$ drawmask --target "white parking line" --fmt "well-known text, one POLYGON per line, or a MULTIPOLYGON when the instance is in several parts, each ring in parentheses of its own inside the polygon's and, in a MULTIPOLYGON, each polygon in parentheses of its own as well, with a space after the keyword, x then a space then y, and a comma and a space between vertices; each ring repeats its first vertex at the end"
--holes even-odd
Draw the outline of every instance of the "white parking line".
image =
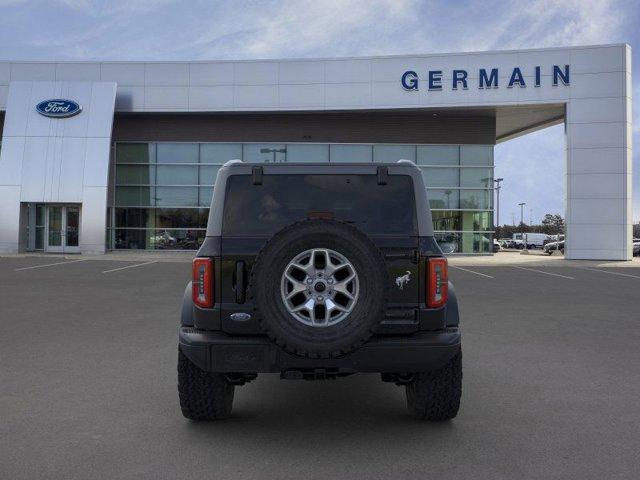
POLYGON ((627 277, 640 279, 640 276, 616 272, 613 272, 599 269, 586 267, 577 267, 586 270, 598 272, 627 277))
POLYGON ((71 261, 59 262, 50 264, 38 265, 26 267, 19 268, 15 269, 15 271, 19 271, 32 269, 41 268, 59 265, 75 263, 80 262, 87 260, 88 259, 81 259, 77 260, 73 260, 71 261))
POLYGON ((118 268, 108 270, 101 272, 104 274, 131 268, 134 268, 146 265, 157 263, 157 259, 156 261, 151 261, 143 263, 131 265, 126 266, 118 268))
POLYGON ((534 272, 547 275, 553 276, 574 280, 574 277, 567 276, 555 273, 545 271, 517 266, 513 266, 513 268, 534 272))
POLYGON ((456 266, 450 265, 449 266, 450 268, 454 268, 460 270, 477 275, 484 277, 493 279, 494 277, 489 275, 471 270, 456 266))

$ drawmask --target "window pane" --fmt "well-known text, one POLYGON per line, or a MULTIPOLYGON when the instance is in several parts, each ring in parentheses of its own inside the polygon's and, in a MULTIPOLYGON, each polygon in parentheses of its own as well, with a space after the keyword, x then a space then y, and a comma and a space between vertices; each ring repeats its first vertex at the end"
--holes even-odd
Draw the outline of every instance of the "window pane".
POLYGON ((119 249, 144 249, 149 248, 150 243, 149 238, 154 230, 136 230, 116 229, 111 231, 114 241, 114 248, 119 249))
POLYGON ((215 180, 218 172, 221 167, 219 166, 199 166, 200 174, 199 185, 205 185, 212 186, 215 184, 215 180))
POLYGON ((155 226, 158 228, 206 228, 208 216, 208 209, 200 208, 198 209, 155 209, 155 226))
POLYGON ((492 230, 492 212, 460 212, 462 221, 459 229, 463 231, 485 231, 492 230))
POLYGON ((374 162, 383 163, 383 162, 394 163, 401 159, 406 159, 415 162, 416 158, 416 147, 413 145, 374 145, 373 150, 374 162))
POLYGON ((469 233, 461 233, 462 241, 462 253, 491 253, 492 249, 493 235, 489 233, 485 234, 469 233))
POLYGON ((285 145, 281 144, 243 144, 243 161, 253 163, 264 163, 283 162, 287 161, 287 153, 285 145))
POLYGON ((427 196, 430 204, 430 208, 435 209, 455 209, 459 208, 459 190, 450 189, 446 190, 433 190, 429 189, 427 192, 427 196))
POLYGON ((155 144, 141 143, 116 143, 116 163, 155 163, 155 144))
POLYGON ((213 192, 213 188, 209 187, 200 187, 199 190, 199 206, 206 207, 210 207, 212 199, 213 192))
POLYGON ((45 207, 42 205, 37 205, 36 208, 36 214, 35 225, 38 226, 44 226, 45 224, 45 207))
POLYGON ((484 234, 472 233, 453 233, 448 232, 444 233, 434 233, 434 236, 444 254, 459 253, 492 253, 493 234, 489 233, 484 234))
POLYGON ((461 146, 461 163, 464 165, 482 165, 493 166, 493 146, 461 146))
POLYGON ((38 225, 35 229, 35 249, 38 250, 43 250, 44 246, 44 227, 38 227, 38 225))
POLYGON ((372 162, 372 145, 330 145, 330 161, 334 163, 368 162, 372 162))
POLYGON ((157 143, 157 163, 198 163, 198 158, 199 146, 195 143, 157 143))
POLYGON ((441 145, 421 145, 417 147, 417 165, 459 165, 459 146, 441 145))
POLYGON ((158 249, 175 250, 195 250, 199 248, 203 241, 206 235, 206 230, 156 230, 154 235, 150 236, 150 248, 158 250, 158 249))
POLYGON ((181 207, 198 206, 198 187, 156 187, 156 206, 181 207))
POLYGON ((150 185, 155 183, 155 166, 143 165, 118 165, 116 168, 116 185, 123 185, 132 184, 137 185, 150 185))
POLYGON ((165 166, 157 166, 157 176, 156 183, 159 185, 198 185, 198 166, 165 166))
POLYGON ((307 144, 289 144, 287 147, 287 162, 299 162, 308 163, 319 162, 329 162, 329 145, 307 144))
POLYGON ((152 209, 134 208, 115 208, 115 227, 150 228, 154 228, 154 217, 152 209))
POLYGON ((153 204, 154 187, 116 187, 115 192, 115 204, 119 206, 152 206, 153 204))
POLYGON ((252 186, 250 175, 234 175, 229 178, 226 195, 227 199, 224 209, 223 232, 228 235, 270 235, 295 222, 320 214, 352 224, 367 234, 397 234, 410 235, 416 233, 416 222, 415 203, 411 178, 406 175, 390 175, 386 185, 378 185, 376 175, 280 175, 264 175, 262 186, 252 186), (389 217, 389 212, 395 213, 389 217))
POLYGON ((223 164, 229 160, 238 159, 242 159, 242 144, 200 144, 200 163, 208 163, 223 164))
POLYGON ((442 233, 438 233, 434 233, 434 237, 436 241, 441 249, 443 253, 447 254, 456 253, 460 253, 462 250, 462 237, 460 233, 454 233, 450 232, 442 233))
POLYGON ((486 212, 448 211, 433 210, 432 215, 434 230, 441 231, 449 231, 453 230, 468 231, 486 231, 492 229, 492 212, 486 212))
POLYGON ((432 217, 434 230, 439 231, 451 231, 460 230, 461 220, 461 212, 457 211, 432 211, 432 217))
POLYGON ((198 230, 194 229, 184 230, 172 230, 168 229, 148 230, 120 229, 115 229, 111 232, 114 239, 114 247, 117 249, 144 249, 151 250, 156 249, 179 250, 196 250, 202 243, 206 234, 206 230, 198 230))
POLYGON ((493 188, 493 168, 461 168, 461 186, 464 187, 487 188, 493 188))
POLYGON ((459 184, 459 168, 421 168, 426 187, 457 187, 459 184))
POLYGON ((460 190, 460 208, 465 209, 492 209, 492 204, 493 190, 487 190, 460 190))

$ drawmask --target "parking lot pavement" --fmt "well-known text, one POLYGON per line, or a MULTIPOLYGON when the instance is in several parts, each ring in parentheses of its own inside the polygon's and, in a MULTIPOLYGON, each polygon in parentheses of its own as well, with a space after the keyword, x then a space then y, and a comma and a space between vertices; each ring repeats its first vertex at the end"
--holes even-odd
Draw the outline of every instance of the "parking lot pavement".
POLYGON ((18 257, 0 259, 0 386, 0 477, 9 479, 168 478, 296 478, 348 479, 501 478, 507 479, 574 478, 637 478, 640 381, 640 277, 640 269, 554 265, 460 265, 449 272, 458 294, 463 324, 464 378, 460 416, 448 424, 431 424, 414 421, 406 412, 402 389, 380 382, 378 375, 361 375, 325 382, 282 381, 275 375, 265 375, 237 390, 233 418, 223 422, 196 425, 181 418, 176 395, 176 331, 181 297, 190 273, 189 263, 161 261, 125 268, 145 261, 129 259, 109 261, 18 257), (38 268, 21 268, 57 263, 62 264, 38 268))

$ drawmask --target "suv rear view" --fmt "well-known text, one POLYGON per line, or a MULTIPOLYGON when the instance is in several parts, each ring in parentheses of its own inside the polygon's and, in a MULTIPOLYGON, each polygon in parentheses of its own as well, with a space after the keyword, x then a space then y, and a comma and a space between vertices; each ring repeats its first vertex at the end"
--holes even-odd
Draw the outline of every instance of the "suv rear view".
POLYGON ((278 373, 285 379, 326 379, 362 372, 379 372, 383 380, 405 386, 409 410, 418 418, 443 421, 457 415, 461 391, 461 355, 457 299, 447 276, 447 263, 434 239, 423 179, 417 167, 408 161, 385 165, 341 164, 288 164, 252 165, 232 160, 218 172, 205 240, 193 263, 193 277, 184 294, 179 341, 178 378, 180 401, 184 416, 194 420, 214 420, 230 415, 235 387, 245 384, 261 373, 278 373))

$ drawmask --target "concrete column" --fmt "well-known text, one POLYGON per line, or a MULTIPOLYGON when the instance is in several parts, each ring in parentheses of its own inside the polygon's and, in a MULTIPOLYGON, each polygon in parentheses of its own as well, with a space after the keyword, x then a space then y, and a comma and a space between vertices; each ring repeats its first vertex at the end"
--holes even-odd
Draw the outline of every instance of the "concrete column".
POLYGON ((621 56, 619 60, 623 67, 610 96, 599 98, 573 98, 567 103, 566 126, 566 219, 567 225, 566 258, 576 259, 630 260, 632 256, 632 207, 631 198, 632 172, 631 51, 630 46, 618 49, 621 56))

